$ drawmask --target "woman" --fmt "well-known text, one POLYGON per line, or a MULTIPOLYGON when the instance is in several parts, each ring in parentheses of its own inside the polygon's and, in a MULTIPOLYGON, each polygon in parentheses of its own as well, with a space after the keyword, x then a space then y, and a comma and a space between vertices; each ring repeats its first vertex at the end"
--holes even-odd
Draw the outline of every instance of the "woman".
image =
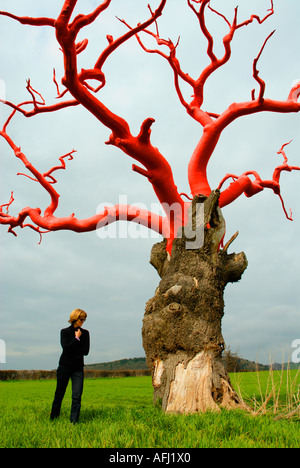
POLYGON ((87 317, 87 313, 80 309, 74 309, 70 316, 69 322, 71 325, 67 328, 61 330, 61 344, 63 351, 59 361, 59 366, 57 370, 57 385, 50 418, 52 421, 59 416, 62 402, 70 377, 72 382, 72 403, 70 421, 74 424, 78 421, 81 405, 81 399, 83 388, 84 372, 83 374, 84 361, 83 356, 89 355, 90 341, 89 332, 81 328, 87 317))

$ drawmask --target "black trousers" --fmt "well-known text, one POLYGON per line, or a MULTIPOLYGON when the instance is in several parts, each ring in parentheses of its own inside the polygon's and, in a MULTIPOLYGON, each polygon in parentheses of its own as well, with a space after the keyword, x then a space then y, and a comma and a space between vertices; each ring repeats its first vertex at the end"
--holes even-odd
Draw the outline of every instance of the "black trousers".
POLYGON ((60 411, 62 402, 70 379, 72 383, 72 404, 71 408, 70 421, 75 424, 78 421, 81 407, 81 400, 83 389, 84 374, 82 369, 73 370, 63 366, 59 366, 57 370, 57 385, 56 389, 50 417, 52 420, 56 418, 60 415, 60 411))

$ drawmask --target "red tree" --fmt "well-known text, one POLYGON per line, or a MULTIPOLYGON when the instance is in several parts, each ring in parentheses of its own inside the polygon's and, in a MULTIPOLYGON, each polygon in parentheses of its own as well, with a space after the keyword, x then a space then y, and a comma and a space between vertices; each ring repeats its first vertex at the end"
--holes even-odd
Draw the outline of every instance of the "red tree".
POLYGON ((253 14, 248 20, 240 21, 237 7, 231 20, 212 7, 209 0, 187 0, 185 7, 194 14, 207 45, 208 65, 194 78, 185 72, 176 54, 180 44, 161 37, 159 31, 159 20, 166 8, 167 0, 162 0, 155 10, 148 5, 148 19, 134 27, 122 20, 125 30, 124 34, 117 38, 107 35, 107 45, 92 68, 78 70, 78 55, 85 52, 89 40, 77 41, 78 34, 100 17, 113 0, 106 0, 89 14, 74 15, 78 0, 65 0, 58 18, 46 18, 20 17, 1 10, 0 15, 8 17, 22 24, 53 29, 64 57, 64 75, 60 84, 54 69, 53 80, 57 90, 57 103, 47 105, 41 94, 27 81, 28 100, 19 104, 1 100, 11 111, 0 133, 27 170, 26 176, 39 183, 50 196, 50 203, 43 212, 41 208, 24 207, 15 217, 9 214, 14 197, 0 207, 0 223, 9 227, 8 231, 16 235, 16 228, 29 227, 42 234, 48 231, 67 230, 86 232, 95 230, 119 220, 125 220, 139 223, 161 234, 165 240, 153 248, 151 259, 162 279, 154 297, 147 303, 143 329, 144 345, 149 365, 152 369, 155 398, 161 398, 163 408, 172 411, 195 411, 239 404, 221 360, 224 343, 221 331, 221 321, 223 314, 223 292, 227 283, 239 280, 247 266, 245 254, 227 254, 228 249, 235 236, 224 246, 225 222, 220 208, 230 204, 243 194, 250 198, 268 187, 280 198, 286 218, 291 219, 284 205, 280 189, 280 176, 283 171, 291 172, 300 168, 289 164, 285 143, 279 151, 283 158, 282 164, 276 167, 271 178, 264 181, 256 171, 248 171, 240 175, 226 174, 217 188, 210 186, 207 174, 208 165, 224 130, 238 118, 263 112, 296 113, 300 111, 300 81, 290 90, 285 101, 266 98, 266 85, 258 70, 259 61, 274 32, 267 37, 253 63, 253 77, 257 84, 249 94, 249 101, 234 103, 219 113, 204 110, 205 89, 210 78, 230 60, 233 41, 239 30, 255 22, 264 23, 274 14, 273 0, 264 18, 253 14), (43 173, 33 166, 10 136, 9 129, 17 112, 28 118, 44 113, 56 112, 81 104, 103 125, 112 131, 106 145, 113 145, 135 160, 133 170, 148 179, 165 212, 165 217, 132 206, 120 205, 108 208, 90 218, 79 219, 74 216, 57 217, 56 212, 59 205, 59 195, 55 188, 57 170, 66 168, 65 160, 73 158, 74 150, 59 158, 60 163, 43 173), (156 54, 169 64, 174 75, 174 85, 179 101, 201 130, 201 136, 188 165, 189 195, 180 193, 175 184, 170 164, 151 141, 151 128, 155 121, 152 117, 144 120, 136 137, 132 133, 128 121, 105 106, 101 100, 101 91, 106 85, 105 64, 113 53, 132 38, 136 39, 145 53, 156 54), (217 57, 215 40, 209 29, 207 18, 208 13, 219 16, 229 30, 223 39, 223 53, 217 57), (192 95, 190 103, 185 97, 185 88, 190 88, 192 95), (154 48, 148 48, 148 39, 153 40, 154 48))

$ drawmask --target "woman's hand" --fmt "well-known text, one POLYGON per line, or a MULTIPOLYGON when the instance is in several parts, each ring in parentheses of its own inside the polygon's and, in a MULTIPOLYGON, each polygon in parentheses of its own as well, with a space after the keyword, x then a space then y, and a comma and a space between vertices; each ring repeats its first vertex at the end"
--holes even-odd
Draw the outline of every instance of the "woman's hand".
POLYGON ((80 337, 82 333, 80 329, 76 330, 78 331, 75 331, 75 337, 78 339, 80 339, 80 337))

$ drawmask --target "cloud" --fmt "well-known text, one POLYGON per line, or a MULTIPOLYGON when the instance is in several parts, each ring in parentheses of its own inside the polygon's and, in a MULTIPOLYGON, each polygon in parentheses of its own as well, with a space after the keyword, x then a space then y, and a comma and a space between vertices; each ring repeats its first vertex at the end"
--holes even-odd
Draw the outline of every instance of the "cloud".
MULTIPOLYGON (((7 368, 55 368, 60 353, 59 330, 67 325, 69 313, 78 306, 89 312, 86 327, 91 331, 92 351, 86 362, 94 362, 143 355, 141 331, 145 303, 153 295, 159 280, 157 273, 149 264, 150 251, 155 239, 101 239, 94 233, 80 235, 68 232, 46 234, 41 245, 37 234, 30 230, 19 230, 17 239, 7 233, 5 227, 0 231, 1 325, 0 338, 7 343, 7 368)), ((266 191, 251 199, 241 198, 234 204, 224 209, 228 238, 239 229, 240 234, 230 250, 246 252, 250 264, 240 283, 228 286, 225 294, 226 306, 223 330, 227 344, 247 358, 256 359, 257 351, 287 348, 293 339, 299 338, 299 254, 298 243, 300 226, 299 173, 284 175, 282 190, 287 208, 292 208, 295 221, 291 223, 285 219, 279 199, 266 191)), ((73 161, 67 162, 67 171, 59 171, 57 188, 61 196, 58 214, 64 216, 74 213, 79 217, 93 216, 101 202, 117 203, 120 195, 127 194, 129 203, 141 202, 149 206, 157 201, 151 186, 145 179, 131 171, 132 160, 115 148, 104 146, 111 131, 101 126, 85 109, 76 108, 27 120, 17 115, 10 126, 11 135, 32 162, 45 171, 57 163, 58 157, 73 149, 77 150, 73 161)), ((151 116, 157 120, 152 129, 152 140, 170 162, 179 191, 188 192, 187 163, 201 135, 200 129, 188 116, 178 102, 169 65, 159 57, 145 55, 134 40, 113 55, 105 67, 108 83, 102 94, 103 102, 129 121, 134 133, 138 132, 143 119, 151 116)), ((276 6, 277 14, 261 28, 255 25, 244 30, 234 43, 232 64, 222 69, 207 89, 207 103, 217 112, 221 111, 234 99, 249 99, 251 91, 256 85, 252 77, 252 61, 270 31, 276 27, 277 32, 262 57, 260 68, 271 97, 285 99, 292 81, 300 76, 298 65, 298 47, 295 38, 300 7, 290 0, 276 6), (241 67, 246 50, 247 59, 241 67)), ((257 170, 265 178, 271 178, 275 166, 281 162, 277 152, 282 144, 294 138, 287 151, 291 162, 299 165, 299 117, 264 114, 239 120, 225 131, 209 168, 209 177, 215 187, 228 171, 239 174, 247 170, 257 170)), ((62 57, 51 29, 24 27, 6 18, 1 18, 1 36, 6 46, 0 49, 1 71, 0 79, 5 82, 8 99, 18 102, 28 98, 25 88, 26 79, 30 76, 33 86, 44 93, 49 101, 55 99, 56 89, 52 82, 52 67, 56 67, 58 77, 62 76, 62 57)), ((194 43, 199 25, 184 3, 175 7, 170 2, 161 23, 162 33, 176 42, 180 32, 181 38, 177 53, 183 58, 184 70, 195 76, 205 63, 205 41, 195 48, 194 43), (179 33, 178 14, 183 20, 179 33)), ((50 198, 36 183, 15 175, 25 170, 4 142, 0 140, 1 172, 0 203, 8 202, 12 188, 16 199, 10 210, 15 213, 25 205, 46 207, 50 198)), ((102 47, 106 45, 106 34, 118 35, 124 32, 124 26, 114 18, 116 14, 134 24, 149 15, 146 3, 131 1, 135 8, 129 9, 127 2, 117 0, 97 23, 83 31, 91 41, 80 61, 94 64, 102 47)), ((22 15, 58 15, 57 2, 15 1, 2 0, 2 9, 22 15)), ((247 17, 256 9, 264 14, 269 2, 241 2, 240 18, 247 17)), ((91 0, 83 3, 87 12, 99 3, 91 0)), ((218 18, 216 24, 224 26, 222 18, 218 18)), ((190 90, 184 89, 188 99, 190 90)))
POLYGON ((268 307, 256 304, 250 309, 249 307, 240 314, 238 323, 234 314, 230 314, 227 318, 226 328, 233 338, 231 342, 231 349, 242 351, 244 356, 253 361, 268 363, 275 362, 286 362, 291 359, 291 355, 294 350, 292 347, 293 340, 298 339, 300 336, 298 331, 300 323, 299 315, 299 308, 295 306, 281 305, 268 307))

